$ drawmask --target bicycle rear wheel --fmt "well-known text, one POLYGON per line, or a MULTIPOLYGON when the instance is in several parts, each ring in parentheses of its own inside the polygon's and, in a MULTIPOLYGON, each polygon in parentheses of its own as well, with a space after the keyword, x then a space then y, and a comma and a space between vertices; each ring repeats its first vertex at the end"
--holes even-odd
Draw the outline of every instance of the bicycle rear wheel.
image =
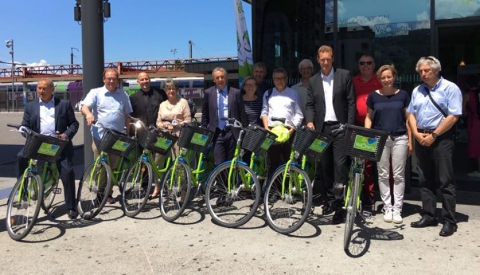
MULTIPOLYGON (((58 191, 59 176, 58 174, 54 175, 53 169, 51 167, 47 167, 47 176, 44 183, 43 197, 41 205, 42 208, 47 214, 50 209, 52 205, 55 198, 55 196, 58 191)), ((55 164, 50 164, 53 165, 57 165, 55 164)), ((43 165, 47 165, 49 164, 45 164, 43 165)))
POLYGON ((140 160, 128 170, 127 175, 123 184, 122 191, 121 202, 123 210, 126 216, 131 217, 135 217, 143 208, 147 202, 155 178, 154 177, 152 168, 151 164, 144 160, 140 160))
POLYGON ((212 173, 207 182, 205 199, 208 211, 215 223, 225 227, 231 228, 243 225, 251 219, 257 210, 260 201, 261 191, 260 183, 255 173, 247 166, 238 162, 235 163, 230 175, 230 190, 227 188, 228 184, 228 179, 230 171, 231 161, 219 165, 212 173))
POLYGON ((182 215, 188 203, 190 197, 191 187, 191 171, 188 165, 181 161, 178 161, 170 167, 163 178, 159 198, 160 210, 163 218, 169 222, 173 222, 182 215))
POLYGON ((311 181, 307 173, 298 167, 293 165, 290 166, 286 175, 285 174, 285 165, 282 165, 274 172, 269 182, 265 191, 264 201, 265 211, 268 223, 272 229, 281 234, 288 234, 292 233, 300 228, 306 220, 311 210, 312 198, 312 188, 311 181), (284 190, 282 193, 282 183, 285 176, 284 186, 284 190))
POLYGON ((351 240, 352 232, 354 224, 357 211, 357 200, 359 191, 360 179, 361 176, 360 173, 355 173, 354 181, 350 184, 349 191, 347 191, 348 196, 346 214, 345 226, 344 239, 344 251, 348 251, 349 245, 351 240))
POLYGON ((39 214, 43 191, 43 187, 40 176, 37 175, 30 172, 25 179, 22 186, 22 178, 19 179, 14 186, 9 197, 7 209, 6 225, 9 236, 14 240, 19 241, 29 234, 34 225, 39 214))
POLYGON ((88 220, 93 218, 98 215, 104 206, 108 198, 109 193, 112 187, 112 172, 109 166, 104 161, 99 161, 97 164, 93 163, 88 166, 83 175, 79 183, 77 195, 77 210, 82 218, 88 220))

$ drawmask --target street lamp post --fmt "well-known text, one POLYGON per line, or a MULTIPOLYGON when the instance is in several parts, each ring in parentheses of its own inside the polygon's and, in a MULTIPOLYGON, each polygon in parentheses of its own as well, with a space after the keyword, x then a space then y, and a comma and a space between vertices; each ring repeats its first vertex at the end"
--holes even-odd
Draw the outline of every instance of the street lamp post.
MULTIPOLYGON (((11 67, 12 85, 12 93, 14 93, 14 84, 15 80, 14 75, 15 68, 14 59, 14 40, 12 39, 5 41, 6 45, 6 47, 12 49, 8 52, 11 54, 12 61, 11 62, 11 67)), ((6 102, 7 104, 7 112, 9 112, 9 98, 8 89, 6 94, 7 96, 6 102)), ((12 98, 12 102, 13 104, 13 100, 12 98)), ((13 109, 13 106, 12 107, 13 109)))
POLYGON ((74 49, 78 52, 80 51, 77 48, 73 47, 71 47, 70 61, 71 67, 71 72, 72 76, 74 72, 73 66, 74 60, 74 55, 73 51, 74 49))

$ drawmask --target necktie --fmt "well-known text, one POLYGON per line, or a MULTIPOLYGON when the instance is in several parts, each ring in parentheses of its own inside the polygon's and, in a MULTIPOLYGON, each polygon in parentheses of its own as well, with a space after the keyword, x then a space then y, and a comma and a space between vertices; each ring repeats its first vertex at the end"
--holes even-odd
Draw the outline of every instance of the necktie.
POLYGON ((218 124, 220 129, 222 130, 225 128, 226 122, 220 119, 223 117, 224 117, 224 110, 225 106, 224 102, 225 98, 225 95, 223 90, 219 90, 219 107, 218 105, 219 112, 218 117, 219 121, 218 124))

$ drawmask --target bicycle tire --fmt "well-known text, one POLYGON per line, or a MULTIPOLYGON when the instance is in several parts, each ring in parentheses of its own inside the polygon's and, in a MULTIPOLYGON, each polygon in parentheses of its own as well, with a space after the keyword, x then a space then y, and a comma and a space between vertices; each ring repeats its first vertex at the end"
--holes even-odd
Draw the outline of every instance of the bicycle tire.
POLYGON ((26 237, 32 229, 38 217, 41 206, 41 202, 43 194, 43 187, 40 176, 29 171, 25 180, 22 190, 20 190, 22 185, 22 178, 19 179, 14 186, 10 194, 8 201, 6 221, 6 225, 9 236, 14 240, 19 241, 26 237), (32 216, 28 214, 33 213, 32 216))
POLYGON ((359 189, 360 181, 360 177, 361 177, 360 173, 355 173, 355 175, 351 190, 346 192, 349 194, 347 204, 345 224, 344 241, 344 251, 348 251, 349 246, 351 239, 353 227, 357 211, 357 200, 359 189))
POLYGON ((92 219, 100 213, 104 206, 108 198, 108 194, 112 188, 112 172, 109 166, 104 162, 100 160, 95 167, 95 162, 91 163, 84 172, 79 182, 77 197, 77 211, 82 218, 88 220, 92 219), (103 188, 101 182, 104 175, 105 177, 105 185, 103 188))
POLYGON ((188 204, 192 187, 191 176, 192 178, 190 167, 182 161, 178 161, 172 165, 171 165, 164 176, 162 181, 159 199, 159 204, 162 217, 169 222, 173 222, 179 218, 183 213, 188 204))
MULTIPOLYGON (((47 182, 50 180, 48 179, 56 176, 55 181, 50 186, 44 185, 43 196, 42 202, 41 206, 45 213, 48 213, 53 204, 56 194, 55 190, 58 188, 59 180, 60 179, 58 173, 57 175, 53 175, 53 171, 54 170, 49 167, 47 167, 47 175, 49 175, 49 177, 47 177, 47 182)), ((57 164, 53 164, 51 165, 55 165, 57 164)))
POLYGON ((154 185, 155 178, 153 173, 153 169, 150 163, 144 160, 139 160, 136 164, 131 166, 126 175, 122 188, 121 205, 126 216, 130 217, 134 217, 140 213, 146 204, 148 200, 153 183, 154 185))
POLYGON ((275 170, 266 187, 264 198, 264 203, 265 213, 269 226, 278 233, 285 234, 289 234, 294 232, 302 226, 310 214, 312 202, 312 186, 311 181, 307 173, 298 167, 293 165, 290 166, 286 179, 284 187, 285 191, 283 194, 281 189, 286 163, 275 170), (298 180, 302 190, 297 190, 293 179, 298 180), (292 193, 287 195, 290 185, 292 188, 292 193))
POLYGON ((241 226, 248 222, 253 216, 257 210, 260 202, 261 192, 261 187, 258 178, 251 168, 240 162, 235 163, 231 179, 235 181, 233 184, 235 190, 227 190, 228 175, 230 170, 231 161, 221 164, 213 170, 211 175, 207 181, 206 192, 205 199, 208 211, 212 218, 214 223, 228 228, 232 228, 241 226), (251 180, 248 184, 251 188, 246 188, 245 180, 251 180))

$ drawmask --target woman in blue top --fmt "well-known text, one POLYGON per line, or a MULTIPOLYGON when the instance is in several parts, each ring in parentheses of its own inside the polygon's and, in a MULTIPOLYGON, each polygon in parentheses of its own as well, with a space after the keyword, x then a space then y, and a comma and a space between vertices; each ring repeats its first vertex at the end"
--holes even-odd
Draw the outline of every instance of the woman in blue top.
POLYGON ((412 142, 411 133, 406 120, 406 110, 410 101, 410 97, 406 91, 398 89, 393 86, 397 73, 394 65, 383 65, 377 72, 377 76, 382 85, 381 89, 371 92, 367 99, 367 115, 365 121, 365 127, 381 130, 387 132, 389 136, 387 139, 381 159, 377 164, 378 170, 378 180, 381 197, 384 203, 384 222, 403 223, 401 214, 405 187, 405 166, 408 155, 412 153, 412 142), (394 203, 392 207, 391 191, 389 182, 390 170, 390 156, 391 158, 394 183, 393 192, 394 203))

